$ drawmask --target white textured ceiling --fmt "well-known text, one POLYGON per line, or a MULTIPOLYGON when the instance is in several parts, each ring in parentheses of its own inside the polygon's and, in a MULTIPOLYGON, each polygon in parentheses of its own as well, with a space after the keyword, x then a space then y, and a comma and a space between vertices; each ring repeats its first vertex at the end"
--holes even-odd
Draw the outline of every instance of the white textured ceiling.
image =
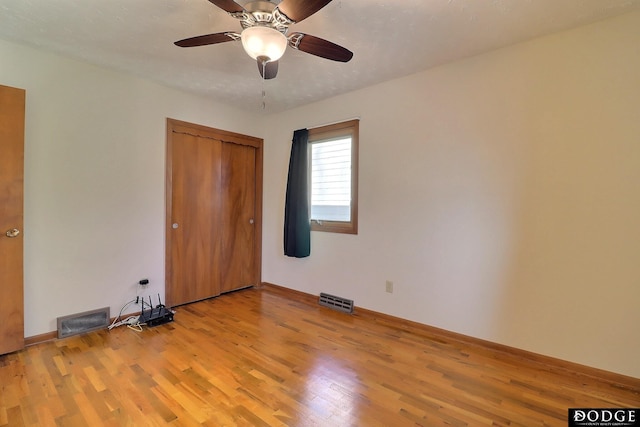
POLYGON ((261 112, 263 84, 266 92, 266 113, 281 111, 349 91, 420 71, 437 65, 550 33, 578 26, 640 8, 639 0, 335 0, 312 16, 292 26, 290 30, 311 34, 344 46, 354 52, 354 58, 348 63, 333 62, 288 48, 280 63, 278 76, 273 80, 262 82, 255 62, 245 54, 239 41, 200 47, 178 48, 172 42, 188 37, 223 31, 240 31, 239 22, 206 0, 0 0, 0 38, 30 45, 103 66, 127 72, 171 86, 198 93, 247 111, 261 112))

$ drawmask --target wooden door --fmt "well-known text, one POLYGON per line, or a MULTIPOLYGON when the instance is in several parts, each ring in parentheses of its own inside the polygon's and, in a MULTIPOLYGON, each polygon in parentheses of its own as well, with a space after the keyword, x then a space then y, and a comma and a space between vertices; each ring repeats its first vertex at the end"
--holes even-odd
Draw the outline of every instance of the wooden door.
POLYGON ((25 90, 0 85, 0 281, 0 311, 2 320, 0 324, 0 355, 24 348, 23 258, 23 192, 24 152, 25 100, 25 90))
POLYGON ((171 210, 167 213, 171 223, 167 231, 171 243, 168 255, 171 262, 168 270, 167 283, 180 285, 167 287, 167 301, 172 305, 191 302, 218 295, 220 291, 220 249, 221 237, 219 225, 220 219, 220 170, 221 142, 194 134, 187 133, 185 129, 175 129, 173 134, 170 153, 172 162, 171 191, 171 210))
POLYGON ((256 190, 255 147, 233 143, 224 143, 222 149, 222 197, 221 201, 222 213, 222 233, 221 292, 226 292, 250 286, 255 285, 254 270, 255 222, 255 198, 256 190))
POLYGON ((166 270, 166 300, 168 305, 178 305, 219 295, 220 293, 260 283, 262 184, 262 140, 247 136, 170 119, 167 122, 167 187, 166 270))

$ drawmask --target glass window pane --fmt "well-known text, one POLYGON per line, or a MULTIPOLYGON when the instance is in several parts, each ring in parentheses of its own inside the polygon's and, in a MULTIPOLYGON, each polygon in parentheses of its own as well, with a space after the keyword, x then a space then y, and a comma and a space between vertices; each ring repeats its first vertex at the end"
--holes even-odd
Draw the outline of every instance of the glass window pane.
POLYGON ((350 221, 351 203, 351 137, 315 142, 312 145, 311 196, 311 218, 315 220, 338 221, 350 221))

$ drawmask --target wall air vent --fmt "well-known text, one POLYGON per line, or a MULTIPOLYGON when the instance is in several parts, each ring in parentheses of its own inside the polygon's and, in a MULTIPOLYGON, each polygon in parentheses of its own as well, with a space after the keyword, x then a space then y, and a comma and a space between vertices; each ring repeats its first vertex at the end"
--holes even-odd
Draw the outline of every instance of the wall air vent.
POLYGON ((320 293, 319 303, 320 305, 334 309, 340 311, 348 313, 353 313, 354 308, 354 304, 353 300, 331 295, 324 293, 320 293))
POLYGON ((110 322, 110 310, 109 306, 104 308, 98 309, 57 318, 57 326, 58 338, 63 338, 99 329, 106 328, 110 322))

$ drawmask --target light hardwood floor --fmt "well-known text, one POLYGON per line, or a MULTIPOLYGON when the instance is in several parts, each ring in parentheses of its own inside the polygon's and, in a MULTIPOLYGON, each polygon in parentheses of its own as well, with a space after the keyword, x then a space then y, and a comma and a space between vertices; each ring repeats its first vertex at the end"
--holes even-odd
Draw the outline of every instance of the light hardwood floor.
POLYGON ((174 322, 137 333, 124 327, 35 345, 16 353, 0 356, 0 426, 165 426, 280 426, 481 426, 485 425, 566 426, 568 407, 640 407, 640 380, 629 379, 625 385, 557 368, 546 369, 544 364, 433 333, 430 329, 366 312, 349 315, 320 307, 307 297, 270 286, 240 291, 178 308, 174 322))

